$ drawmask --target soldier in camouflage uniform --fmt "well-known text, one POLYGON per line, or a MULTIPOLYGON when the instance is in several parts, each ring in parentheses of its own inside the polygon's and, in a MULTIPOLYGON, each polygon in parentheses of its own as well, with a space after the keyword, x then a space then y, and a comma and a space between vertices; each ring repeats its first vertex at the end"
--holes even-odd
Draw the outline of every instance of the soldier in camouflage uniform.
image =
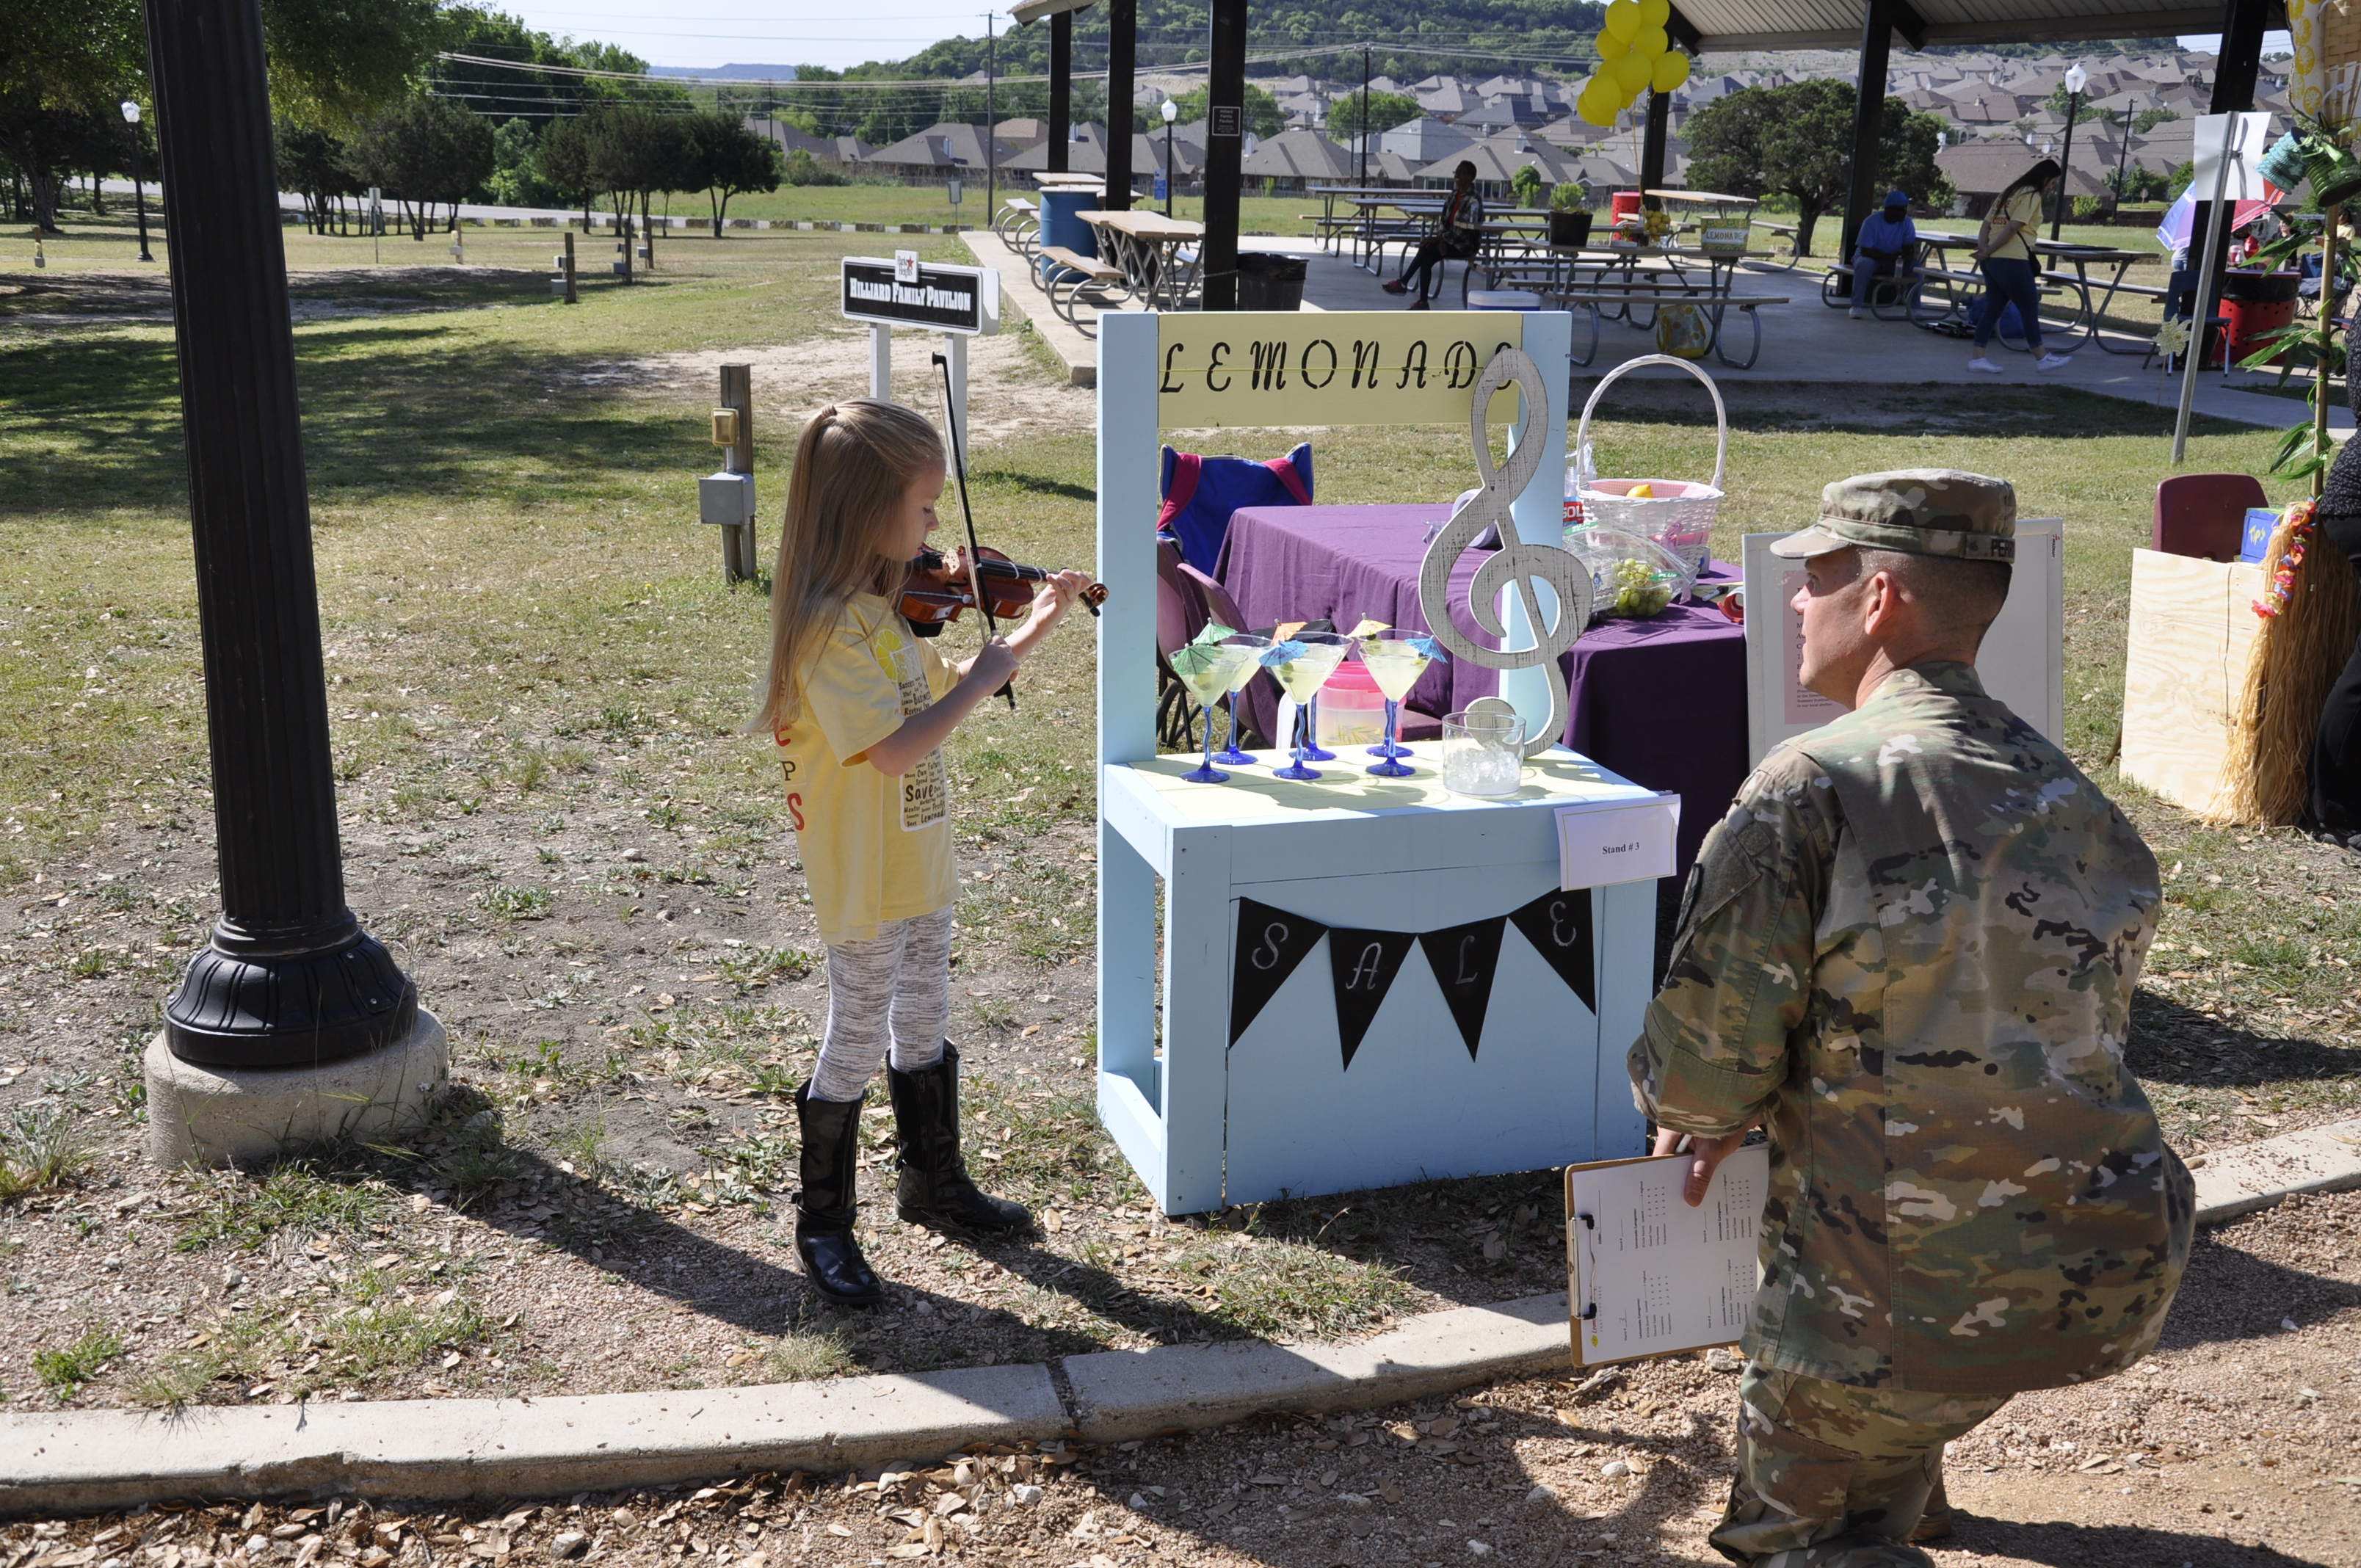
POLYGON ((1939 1531, 1942 1444, 1984 1420, 2015 1393, 2119 1372, 2152 1348, 2188 1257, 2193 1187, 2123 1059, 2130 1004, 2161 897, 2156 861, 2127 820, 2063 753, 1982 689, 1972 661, 2005 596, 2015 542, 2015 495, 2004 482, 1953 471, 1915 470, 1861 477, 1827 487, 1820 523, 1772 547, 1805 564, 1803 681, 1852 712, 1774 751, 1742 785, 1691 872, 1667 977, 1630 1058, 1637 1101, 1659 1128, 1659 1153, 1687 1134, 1696 1152, 1685 1197, 1699 1202, 1714 1166, 1758 1123, 1768 1126, 1772 1174, 1739 1424, 1737 1478, 1714 1544, 1739 1563, 1846 1568, 1928 1563, 1907 1541, 1939 1531))

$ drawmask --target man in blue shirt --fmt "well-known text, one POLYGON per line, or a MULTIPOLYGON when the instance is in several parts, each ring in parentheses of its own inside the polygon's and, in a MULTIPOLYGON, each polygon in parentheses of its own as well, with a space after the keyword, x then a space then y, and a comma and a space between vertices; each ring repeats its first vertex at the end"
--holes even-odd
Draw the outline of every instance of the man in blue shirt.
POLYGON ((1862 319, 1872 279, 1892 276, 1915 280, 1917 273, 1917 236, 1908 214, 1908 193, 1897 189, 1889 192, 1883 210, 1867 219, 1857 236, 1854 255, 1850 319, 1862 319))

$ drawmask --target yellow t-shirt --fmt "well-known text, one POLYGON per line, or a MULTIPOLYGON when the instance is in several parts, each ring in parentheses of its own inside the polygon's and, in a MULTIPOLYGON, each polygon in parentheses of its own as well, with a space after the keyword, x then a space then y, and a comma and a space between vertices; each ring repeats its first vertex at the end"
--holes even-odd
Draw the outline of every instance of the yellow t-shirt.
POLYGON ((862 755, 949 691, 957 677, 928 640, 917 638, 884 598, 857 594, 801 674, 797 719, 776 735, 787 799, 823 943, 873 939, 881 922, 916 917, 950 906, 956 897, 946 773, 940 751, 929 752, 898 779, 879 772, 862 755))
POLYGON ((1994 234, 2007 232, 2010 236, 1987 251, 1987 258, 2011 258, 2030 261, 2034 258, 2026 234, 2011 231, 2007 225, 2013 223, 2022 223, 2028 233, 2037 231, 2042 219, 2042 195, 2037 190, 2024 190, 2011 197, 2001 211, 1986 220, 1984 237, 1988 239, 1994 234))

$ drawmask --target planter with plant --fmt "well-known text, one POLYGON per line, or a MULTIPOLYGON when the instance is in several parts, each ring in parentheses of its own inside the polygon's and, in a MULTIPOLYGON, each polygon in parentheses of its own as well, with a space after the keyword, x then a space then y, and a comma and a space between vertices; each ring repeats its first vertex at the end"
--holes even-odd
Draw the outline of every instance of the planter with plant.
POLYGON ((1565 181, 1552 188, 1549 200, 1548 239, 1551 246, 1579 247, 1587 243, 1592 216, 1584 204, 1587 194, 1585 187, 1577 181, 1565 181))

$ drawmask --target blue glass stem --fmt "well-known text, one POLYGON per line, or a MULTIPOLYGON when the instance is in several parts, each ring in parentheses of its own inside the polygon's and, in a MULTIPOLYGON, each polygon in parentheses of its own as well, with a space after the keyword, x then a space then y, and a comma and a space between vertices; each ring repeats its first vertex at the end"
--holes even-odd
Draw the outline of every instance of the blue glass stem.
POLYGON ((1250 764, 1255 759, 1241 750, 1238 744, 1238 725, 1236 714, 1237 691, 1234 689, 1228 695, 1229 715, 1229 728, 1224 750, 1219 754, 1219 761, 1233 765, 1250 764))
POLYGON ((1321 747, 1316 740, 1316 715, 1318 696, 1316 691, 1305 706, 1305 738, 1304 757, 1312 761, 1334 761, 1336 754, 1321 747))
POLYGON ((1382 753, 1382 760, 1365 770, 1370 774, 1387 777, 1404 777, 1412 775, 1413 770, 1397 760, 1411 753, 1397 743, 1398 729, 1398 706, 1392 699, 1386 702, 1386 730, 1383 747, 1369 747, 1371 753, 1382 753))

